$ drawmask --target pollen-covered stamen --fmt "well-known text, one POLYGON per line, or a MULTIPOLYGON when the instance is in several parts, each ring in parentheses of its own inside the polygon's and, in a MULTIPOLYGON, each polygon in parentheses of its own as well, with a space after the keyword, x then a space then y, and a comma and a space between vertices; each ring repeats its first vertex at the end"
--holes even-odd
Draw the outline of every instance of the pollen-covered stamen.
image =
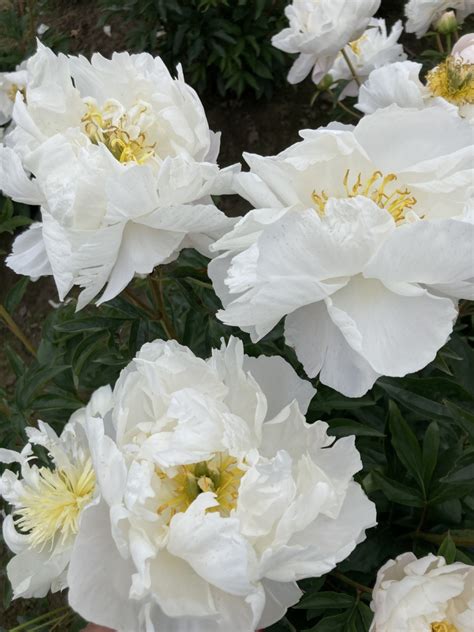
MULTIPOLYGON (((343 181, 346 197, 351 198, 358 196, 364 196, 374 201, 377 205, 390 213, 396 222, 404 221, 406 212, 410 210, 416 205, 417 201, 411 194, 407 188, 398 188, 394 189, 390 186, 397 180, 397 176, 392 173, 385 175, 380 171, 374 171, 369 178, 363 181, 361 173, 358 174, 354 183, 350 185, 350 170, 346 170, 343 181)), ((316 204, 318 213, 322 216, 325 212, 326 204, 330 196, 323 190, 320 194, 313 190, 312 197, 312 201, 316 204)))
POLYGON ((25 87, 18 86, 17 84, 12 84, 9 88, 7 92, 7 96, 11 101, 15 102, 17 93, 21 93, 22 95, 24 100, 26 101, 26 91, 25 87))
POLYGON ((435 622, 431 624, 431 632, 459 632, 458 628, 453 624, 449 623, 448 621, 444 620, 445 621, 435 622))
POLYGON ((429 72, 427 76, 427 84, 429 89, 434 96, 442 97, 449 102, 458 106, 469 104, 474 104, 474 64, 464 63, 462 59, 458 59, 452 56, 448 56, 444 61, 429 72))
POLYGON ((102 109, 98 108, 94 102, 86 102, 87 111, 82 118, 83 128, 93 144, 104 144, 120 163, 134 162, 141 165, 155 155, 155 145, 147 144, 145 134, 138 130, 141 117, 147 113, 146 107, 138 108, 132 113, 123 113, 117 116, 117 106, 113 103, 106 104, 102 109))
POLYGON ((169 499, 158 507, 157 512, 169 520, 177 513, 184 512, 200 493, 211 492, 215 494, 218 505, 209 509, 210 512, 218 512, 224 516, 228 516, 237 503, 240 481, 244 473, 235 458, 223 453, 218 453, 211 460, 197 463, 178 466, 178 473, 171 477, 161 470, 156 471, 159 477, 168 484, 169 499))
POLYGON ((55 539, 59 538, 64 542, 71 536, 77 533, 79 516, 83 508, 91 499, 95 489, 96 479, 90 459, 80 465, 61 470, 52 470, 45 467, 39 468, 37 472, 38 476, 34 483, 25 484, 25 490, 21 500, 21 506, 15 510, 15 524, 20 531, 27 534, 32 547, 42 547, 49 543, 53 545, 55 539))

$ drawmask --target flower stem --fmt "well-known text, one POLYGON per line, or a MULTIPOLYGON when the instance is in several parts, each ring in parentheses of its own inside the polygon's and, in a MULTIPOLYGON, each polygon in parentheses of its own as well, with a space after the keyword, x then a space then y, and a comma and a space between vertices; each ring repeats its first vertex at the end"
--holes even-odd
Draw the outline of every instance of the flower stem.
POLYGON ((32 356, 36 357, 36 351, 32 344, 24 333, 21 329, 15 322, 4 306, 0 302, 0 318, 6 326, 22 343, 32 356))
POLYGON ((435 38, 436 36, 436 41, 439 52, 443 54, 444 55, 445 53, 442 41, 439 33, 437 32, 436 31, 435 38))
POLYGON ((128 288, 125 288, 123 291, 124 296, 126 296, 130 303, 136 307, 142 310, 152 319, 154 319, 155 315, 145 303, 128 288))
POLYGON ((351 579, 345 575, 337 571, 333 571, 329 574, 337 579, 342 582, 356 589, 359 594, 363 592, 372 595, 372 589, 351 579))
POLYGON ((347 53, 344 48, 340 50, 343 57, 351 72, 351 74, 356 83, 357 83, 358 87, 361 87, 362 83, 347 53))
POLYGON ((9 632, 18 632, 26 630, 31 630, 30 626, 35 624, 39 624, 41 623, 40 627, 55 621, 58 617, 55 616, 60 614, 63 616, 70 613, 69 606, 63 606, 39 616, 9 630, 9 632))
POLYGON ((150 287, 154 304, 156 308, 160 322, 168 338, 177 340, 177 335, 172 323, 167 314, 165 304, 161 272, 159 269, 156 276, 149 276, 150 283, 150 287))

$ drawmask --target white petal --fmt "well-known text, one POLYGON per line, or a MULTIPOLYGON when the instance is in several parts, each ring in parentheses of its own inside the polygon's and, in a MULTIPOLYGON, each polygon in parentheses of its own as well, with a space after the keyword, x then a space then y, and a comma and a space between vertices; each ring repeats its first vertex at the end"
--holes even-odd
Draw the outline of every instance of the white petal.
POLYGON ((25 172, 18 155, 11 149, 2 145, 0 148, 0 188, 5 196, 10 197, 18 202, 34 205, 40 205, 43 200, 43 195, 36 181, 30 179, 25 172))
POLYGON ((302 363, 307 374, 311 377, 315 377, 319 372, 321 382, 331 387, 349 397, 359 397, 365 394, 372 386, 380 374, 375 371, 362 355, 352 348, 329 316, 326 304, 322 301, 299 309, 287 316, 285 323, 285 341, 294 348, 298 358, 302 363))
POLYGON ((298 403, 301 412, 305 414, 316 391, 309 382, 300 378, 288 362, 277 356, 270 357, 262 355, 256 358, 245 356, 244 369, 250 371, 267 398, 268 406, 267 419, 271 419, 295 399, 298 403))
POLYGON ((13 589, 13 593, 15 598, 21 597, 26 598, 40 598, 45 596, 51 588, 51 584, 62 574, 67 565, 69 558, 69 550, 57 554, 46 549, 41 551, 34 549, 27 549, 22 552, 14 556, 7 565, 7 575, 13 589))
POLYGON ((338 325, 349 344, 365 358, 375 370, 384 375, 399 377, 423 368, 435 358, 437 352, 447 341, 453 327, 457 312, 451 299, 435 297, 426 292, 418 296, 404 296, 391 292, 381 283, 374 279, 366 279, 358 275, 344 288, 332 296, 333 305, 327 305, 332 319, 338 325))
POLYGON ((288 74, 287 80, 291 84, 295 84, 300 82, 304 80, 311 71, 315 64, 317 59, 314 55, 301 53, 297 59, 293 64, 288 74))
POLYGON ((16 238, 13 245, 12 252, 6 259, 6 264, 17 273, 36 279, 42 276, 47 276, 53 273, 47 254, 43 238, 43 228, 42 224, 38 222, 33 224, 25 231, 16 238))
POLYGON ((286 583, 276 582, 266 579, 262 583, 264 587, 266 600, 265 608, 258 626, 259 629, 267 628, 283 618, 287 610, 298 602, 303 594, 295 582, 286 583))

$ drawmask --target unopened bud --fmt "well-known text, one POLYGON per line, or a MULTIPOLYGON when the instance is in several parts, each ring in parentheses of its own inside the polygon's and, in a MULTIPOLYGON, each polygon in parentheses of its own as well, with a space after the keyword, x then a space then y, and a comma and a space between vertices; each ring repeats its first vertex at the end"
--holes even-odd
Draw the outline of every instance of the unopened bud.
POLYGON ((456 18, 455 11, 449 10, 444 13, 438 20, 435 24, 435 29, 438 33, 446 35, 447 34, 454 33, 458 27, 458 23, 456 18))
POLYGON ((326 74, 321 80, 317 86, 318 88, 321 92, 330 89, 334 82, 333 78, 330 74, 326 74))

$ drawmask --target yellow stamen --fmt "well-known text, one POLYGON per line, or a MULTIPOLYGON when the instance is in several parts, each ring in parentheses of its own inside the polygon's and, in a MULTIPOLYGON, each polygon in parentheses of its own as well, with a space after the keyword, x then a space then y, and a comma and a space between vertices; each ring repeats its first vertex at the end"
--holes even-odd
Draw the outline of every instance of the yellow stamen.
POLYGON ((360 56, 361 50, 360 46, 361 42, 368 38, 367 37, 367 36, 368 35, 364 34, 356 40, 353 41, 349 43, 349 46, 353 52, 356 56, 360 56))
POLYGON ((157 512, 165 517, 169 522, 176 513, 184 512, 200 493, 207 492, 215 493, 218 506, 210 508, 209 512, 218 512, 224 516, 228 516, 237 503, 238 491, 244 471, 238 467, 237 460, 229 455, 218 453, 211 460, 197 463, 179 466, 177 475, 170 477, 161 470, 157 470, 157 474, 163 482, 167 482, 170 486, 170 498, 158 507, 157 512))
POLYGON ((77 467, 72 467, 66 470, 51 470, 45 467, 38 468, 38 478, 35 485, 29 484, 21 500, 22 506, 15 511, 15 522, 20 531, 27 533, 32 547, 43 547, 48 543, 52 544, 57 535, 64 542, 78 531, 78 521, 80 513, 86 504, 91 500, 95 487, 95 474, 90 459, 77 467))
MULTIPOLYGON (((361 173, 358 174, 354 184, 349 183, 350 170, 346 170, 343 181, 346 197, 351 198, 358 196, 364 196, 374 201, 379 207, 384 209, 390 213, 396 222, 402 222, 405 218, 405 213, 416 205, 417 201, 411 194, 407 188, 397 188, 387 194, 387 188, 397 180, 397 176, 392 173, 385 175, 380 171, 374 171, 368 179, 363 182, 361 173)), ((322 216, 324 216, 326 204, 329 198, 325 191, 318 193, 314 190, 312 194, 312 200, 316 204, 318 213, 322 216)))
POLYGON ((110 118, 106 116, 107 112, 107 107, 101 112, 93 103, 87 103, 87 112, 81 119, 84 127, 84 131, 94 144, 104 144, 120 163, 134 162, 138 164, 143 164, 155 154, 154 145, 147 145, 145 136, 142 132, 134 139, 131 138, 129 133, 124 129, 127 122, 126 114, 120 117, 117 124, 112 124, 110 118))
POLYGON ((431 624, 431 632, 459 632, 457 627, 454 625, 445 620, 439 622, 435 622, 431 624))
POLYGON ((427 85, 433 95, 441 97, 458 106, 468 104, 474 104, 474 64, 464 63, 459 59, 449 56, 446 60, 429 72, 427 76, 427 85))
POLYGON ((25 87, 21 87, 16 84, 12 84, 9 88, 7 92, 7 95, 10 100, 14 102, 16 100, 16 96, 19 91, 22 95, 24 100, 26 100, 26 91, 25 87))

